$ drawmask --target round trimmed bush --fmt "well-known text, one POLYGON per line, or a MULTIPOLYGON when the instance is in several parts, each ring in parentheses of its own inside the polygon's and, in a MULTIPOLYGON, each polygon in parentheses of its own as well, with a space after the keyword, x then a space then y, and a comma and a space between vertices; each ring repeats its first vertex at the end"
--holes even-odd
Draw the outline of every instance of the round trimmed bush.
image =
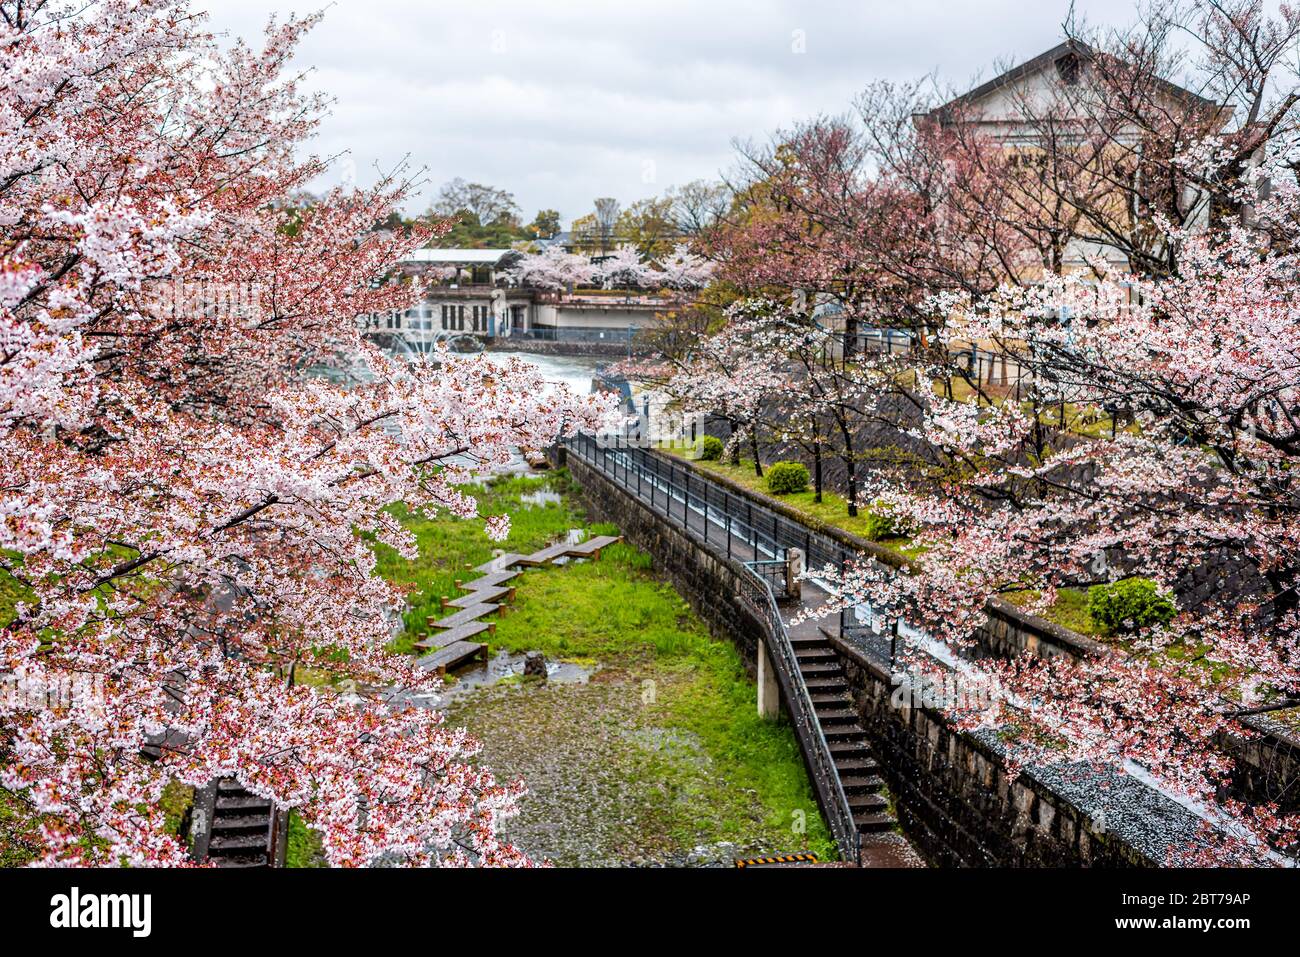
POLYGON ((806 491, 809 485, 809 471, 801 462, 783 461, 774 464, 768 469, 767 476, 768 489, 776 495, 796 493, 806 491))
POLYGON ((715 436, 705 435, 701 440, 700 459, 712 461, 720 460, 724 450, 724 444, 722 440, 715 436))
POLYGON ((897 534, 897 526, 894 518, 882 505, 873 505, 866 513, 865 517, 866 523, 866 537, 872 541, 878 541, 897 534))
POLYGON ((1126 632, 1166 624, 1175 616, 1176 608, 1171 598, 1159 591, 1156 583, 1150 579, 1135 577, 1108 584, 1091 586, 1088 595, 1088 611, 1094 622, 1111 632, 1126 632))

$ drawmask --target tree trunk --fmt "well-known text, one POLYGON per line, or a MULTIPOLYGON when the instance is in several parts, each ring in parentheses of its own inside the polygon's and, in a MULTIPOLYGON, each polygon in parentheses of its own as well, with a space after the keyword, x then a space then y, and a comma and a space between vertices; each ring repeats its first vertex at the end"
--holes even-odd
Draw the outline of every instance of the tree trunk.
POLYGON ((822 459, 821 443, 814 443, 812 450, 814 466, 814 502, 818 503, 822 503, 823 482, 822 459))
POLYGON ((763 478, 763 473, 759 451, 759 446, 757 440, 756 429, 752 429, 750 437, 751 448, 754 458, 754 463, 755 473, 758 478, 763 478))
POLYGON ((731 434, 729 440, 732 447, 731 452, 731 464, 738 467, 741 463, 740 458, 739 442, 735 440, 738 429, 737 421, 733 419, 728 419, 731 434))
POLYGON ((841 457, 846 467, 847 477, 848 515, 855 518, 858 514, 858 507, 856 501, 857 493, 856 464, 853 440, 848 423, 841 418, 839 426, 844 445, 844 452, 841 457))

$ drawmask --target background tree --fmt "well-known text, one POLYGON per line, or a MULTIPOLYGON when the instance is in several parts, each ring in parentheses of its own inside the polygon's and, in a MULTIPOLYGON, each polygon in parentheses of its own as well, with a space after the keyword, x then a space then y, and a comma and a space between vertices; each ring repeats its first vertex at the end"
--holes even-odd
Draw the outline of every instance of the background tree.
POLYGON ((561 230, 561 220, 560 213, 553 209, 541 209, 528 228, 535 238, 542 239, 549 239, 555 237, 561 230))

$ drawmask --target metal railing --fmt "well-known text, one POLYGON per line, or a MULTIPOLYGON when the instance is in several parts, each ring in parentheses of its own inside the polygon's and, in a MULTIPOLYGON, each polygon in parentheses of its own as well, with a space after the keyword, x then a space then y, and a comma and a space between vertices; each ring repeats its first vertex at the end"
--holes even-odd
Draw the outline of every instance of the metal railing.
POLYGON ((851 553, 831 541, 781 517, 746 498, 732 494, 670 459, 613 438, 599 440, 583 435, 564 441, 567 451, 598 470, 649 507, 736 564, 740 591, 737 597, 763 629, 765 645, 781 685, 788 712, 814 782, 820 804, 843 857, 851 861, 859 860, 860 836, 826 740, 801 673, 788 632, 777 606, 777 595, 786 593, 786 549, 798 547, 822 562, 841 566, 851 553))
MULTIPOLYGON (((585 435, 566 440, 566 446, 631 490, 678 525, 694 521, 694 530, 709 543, 718 543, 728 557, 744 561, 785 560, 787 548, 799 548, 804 552, 806 568, 814 575, 828 566, 836 576, 844 571, 847 562, 874 561, 834 539, 769 510, 748 497, 732 493, 686 465, 675 463, 672 458, 614 436, 596 438, 585 435)), ((852 607, 840 611, 838 626, 841 637, 848 638, 872 656, 888 662, 889 656, 879 654, 880 643, 870 626, 859 621, 852 607)))
POLYGON ((746 569, 765 582, 778 602, 789 597, 788 583, 789 575, 789 562, 780 560, 756 561, 744 562, 746 569))
POLYGON ((853 813, 806 685, 803 680, 788 632, 779 612, 774 593, 767 581, 749 566, 744 566, 744 573, 739 578, 739 598, 763 628, 766 648, 782 689, 788 712, 813 780, 821 807, 843 860, 857 864, 861 858, 861 837, 853 818, 853 813))

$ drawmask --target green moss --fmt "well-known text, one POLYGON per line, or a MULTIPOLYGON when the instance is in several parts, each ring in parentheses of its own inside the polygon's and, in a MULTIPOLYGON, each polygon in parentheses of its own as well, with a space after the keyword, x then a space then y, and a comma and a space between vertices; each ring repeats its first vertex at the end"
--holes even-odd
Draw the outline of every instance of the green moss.
POLYGON ((285 867, 294 868, 313 868, 326 866, 322 843, 318 834, 314 829, 308 828, 296 811, 291 811, 288 823, 285 859, 285 867))
MULTIPOLYGON (((1058 590, 1053 604, 1044 609, 1032 608, 1031 612, 1051 622, 1080 634, 1096 637, 1105 637, 1106 629, 1094 621, 1089 611, 1089 601, 1087 592, 1081 589, 1063 588, 1058 590)), ((1029 608, 1041 599, 1041 591, 1028 589, 1004 593, 1001 597, 1020 607, 1029 608)))
POLYGON ((183 827, 194 800, 194 788, 177 781, 171 781, 164 788, 159 807, 164 811, 166 831, 184 839, 188 837, 183 831, 183 827))

